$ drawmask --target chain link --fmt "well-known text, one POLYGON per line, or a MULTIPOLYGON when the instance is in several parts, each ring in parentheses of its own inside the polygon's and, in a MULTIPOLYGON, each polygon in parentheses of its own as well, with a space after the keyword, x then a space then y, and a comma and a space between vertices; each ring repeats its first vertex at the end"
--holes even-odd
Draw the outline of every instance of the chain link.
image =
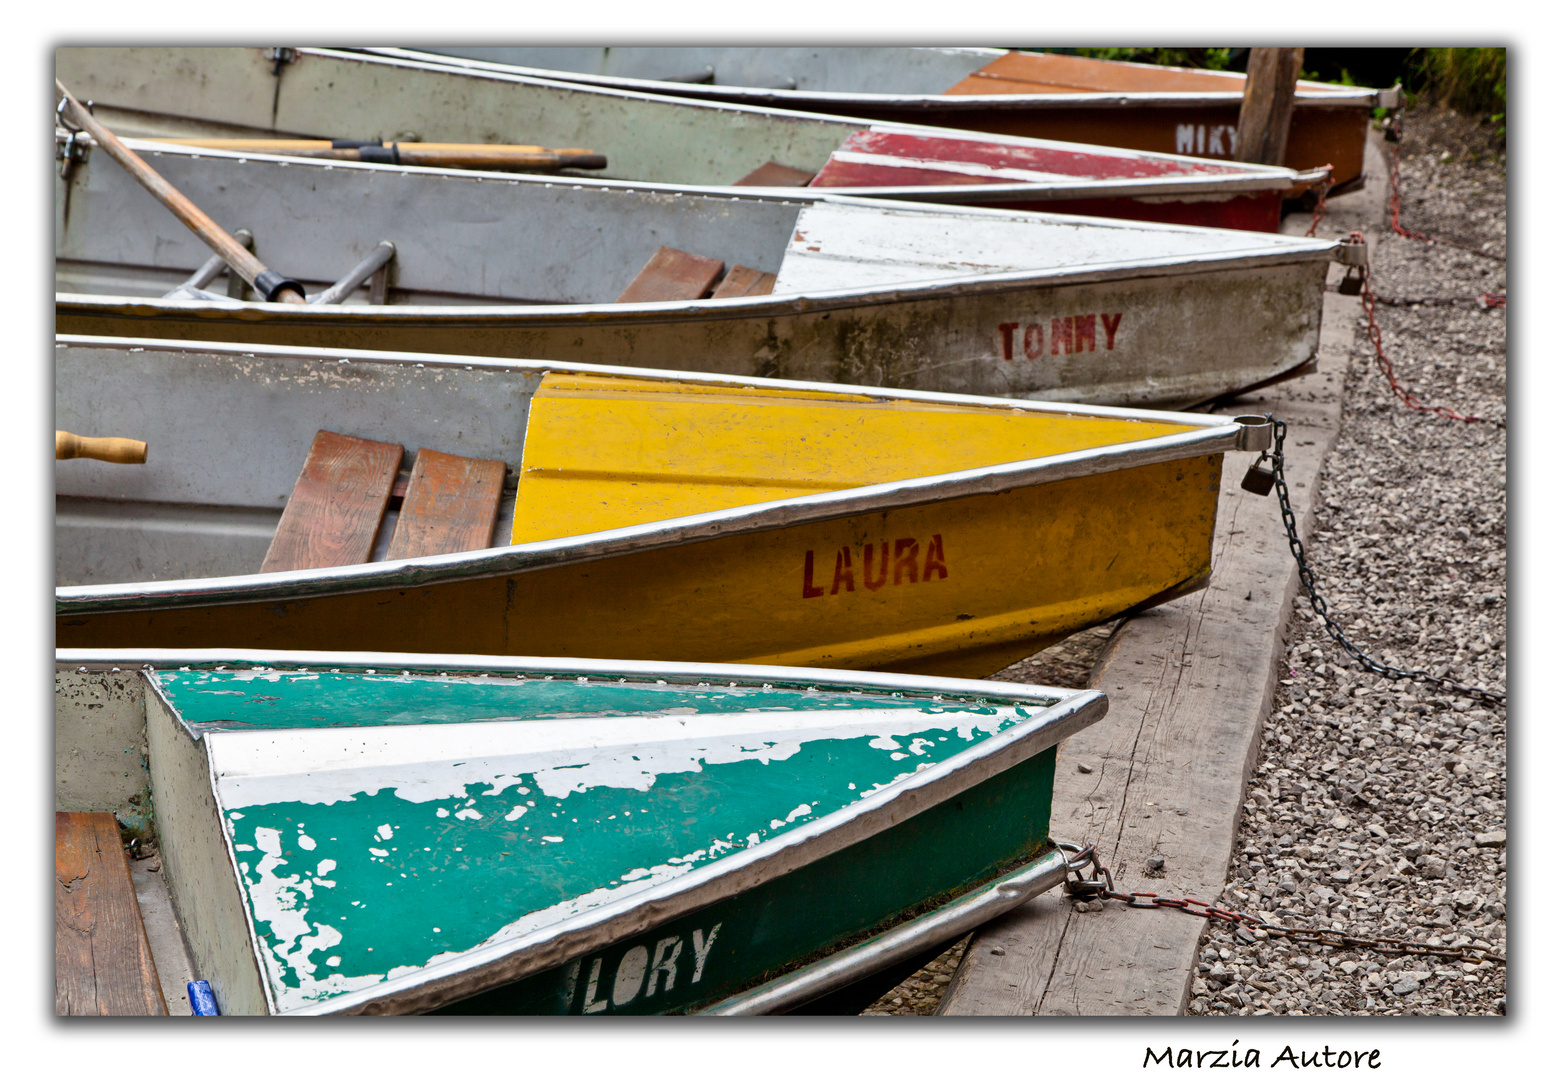
POLYGON ((1110 872, 1101 862, 1093 845, 1059 845, 1077 853, 1069 860, 1068 867, 1074 878, 1065 882, 1067 893, 1078 896, 1089 895, 1105 900, 1117 900, 1134 909, 1169 908, 1217 922, 1232 924, 1256 939, 1255 931, 1263 931, 1267 937, 1288 939, 1302 943, 1339 948, 1353 948, 1474 963, 1485 961, 1506 964, 1505 955, 1488 948, 1472 945, 1440 945, 1380 936, 1353 935, 1337 930, 1293 927, 1272 923, 1253 915, 1220 907, 1198 899, 1164 897, 1153 892, 1139 891, 1124 893, 1116 890, 1110 872))
POLYGON ((1342 630, 1329 614, 1327 604, 1318 591, 1315 575, 1308 563, 1300 540, 1284 474, 1284 446, 1287 425, 1270 413, 1269 418, 1274 426, 1274 448, 1271 454, 1274 470, 1274 483, 1290 548, 1298 567, 1300 581, 1309 598, 1312 608, 1322 620, 1329 636, 1364 670, 1392 680, 1411 680, 1433 685, 1441 689, 1494 705, 1507 706, 1506 695, 1494 693, 1478 687, 1468 687, 1422 669, 1407 670, 1376 661, 1348 639, 1342 630))

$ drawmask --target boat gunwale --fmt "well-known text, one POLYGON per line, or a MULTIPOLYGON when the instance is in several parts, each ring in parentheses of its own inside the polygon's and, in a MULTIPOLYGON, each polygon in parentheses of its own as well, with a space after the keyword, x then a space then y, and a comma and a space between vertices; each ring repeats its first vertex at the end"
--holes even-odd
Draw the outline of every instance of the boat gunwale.
MULTIPOLYGON (((960 686, 962 695, 1032 699, 1047 691, 1052 698, 1037 715, 1018 719, 1011 727, 783 834, 647 888, 505 941, 469 949, 446 961, 314 1004, 272 1014, 307 1015, 425 1011, 553 968, 715 903, 744 893, 886 831, 1055 746, 1107 715, 1108 699, 1100 690, 1024 687, 1009 695, 1010 683, 884 675, 863 679, 864 673, 747 665, 643 664, 646 668, 730 673, 735 668, 822 683, 853 685, 896 679, 924 688, 934 683, 960 686)), ((79 650, 57 650, 55 663, 79 664, 84 657, 183 655, 205 652, 259 656, 266 650, 79 650)), ((416 656, 425 665, 431 654, 300 653, 293 656, 328 657, 346 655, 381 658, 379 666, 397 666, 395 659, 416 656)), ((250 943, 262 973, 261 944, 250 919, 250 943)), ((641 666, 627 661, 596 661, 617 670, 641 666)), ((468 664, 490 658, 451 656, 468 664)), ((260 977, 271 1003, 269 978, 260 977)), ((212 785, 216 771, 208 764, 212 785)))
MULTIPOLYGON (((1095 691, 1006 681, 874 671, 778 665, 687 661, 652 661, 606 658, 303 649, 282 650, 238 647, 127 647, 64 647, 54 649, 56 667, 88 668, 181 666, 201 669, 243 665, 295 669, 352 668, 372 669, 381 674, 456 674, 490 672, 652 678, 686 681, 742 679, 780 687, 864 689, 922 693, 940 693, 988 699, 998 696, 1049 707, 1095 691)), ((201 733, 190 729, 198 741, 201 733)))
MULTIPOLYGON (((805 101, 916 108, 934 111, 954 105, 953 112, 992 106, 1002 109, 1028 108, 1144 106, 1157 107, 1240 104, 1244 91, 1240 86, 1230 91, 1081 91, 1077 93, 996 94, 888 93, 748 87, 726 84, 697 84, 510 65, 401 48, 366 48, 360 51, 435 67, 450 67, 495 75, 511 75, 549 82, 579 83, 597 88, 807 112, 805 101)), ((1295 106, 1396 107, 1401 96, 1399 88, 1337 87, 1300 79, 1295 94, 1295 106)), ((1166 66, 1128 61, 1108 61, 1164 71, 1166 66)), ((1197 72, 1241 79, 1245 84, 1245 74, 1201 70, 1197 72)), ((994 60, 1009 51, 996 50, 994 60)))
MULTIPOLYGON (((1313 171, 1240 163, 1242 171, 1212 174, 1191 173, 1137 177, 1077 177, 968 184, 884 185, 797 187, 700 184, 601 177, 575 173, 536 173, 291 156, 284 152, 273 153, 184 145, 146 136, 128 136, 120 140, 132 149, 148 155, 175 153, 195 159, 210 157, 305 165, 326 169, 363 169, 463 179, 627 189, 718 198, 745 197, 762 200, 815 202, 833 198, 860 198, 909 202, 952 202, 984 196, 983 202, 1066 199, 1090 197, 1117 198, 1228 195, 1286 191, 1315 179, 1313 171)), ((944 138, 943 128, 888 122, 870 124, 866 131, 944 138)), ((1181 161, 1184 156, 1146 153, 1126 156, 1181 161)), ((97 148, 89 133, 76 134, 75 145, 97 148)), ((1032 139, 1073 153, 1074 144, 1032 139)), ((72 133, 56 128, 56 145, 63 144, 72 133)), ((1131 219, 1099 218, 1136 224, 1168 224, 1131 219)), ((950 128, 950 135, 958 138, 968 133, 950 128)), ((1081 152, 1097 150, 1087 144, 1078 144, 1081 152)), ((1006 142, 996 138, 959 141, 1006 142)), ((1180 228, 1215 228, 1211 226, 1176 225, 1180 228)), ((933 167, 948 163, 932 158, 933 167)))
MULTIPOLYGON (((256 574, 56 587, 56 618, 157 609, 174 609, 301 599, 430 586, 544 570, 723 538, 771 531, 968 496, 985 495, 1230 450, 1253 449, 1253 427, 1232 417, 1077 406, 1003 398, 968 398, 951 394, 901 392, 833 384, 710 376, 717 383, 841 394, 865 391, 877 398, 940 401, 1007 410, 1150 420, 1185 424, 1197 430, 1029 459, 726 508, 579 535, 402 560, 256 574)), ((529 361, 525 366, 490 361, 485 366, 644 377, 652 370, 529 361)), ((689 381, 680 374, 652 373, 669 382, 689 381)), ((346 350, 314 350, 339 361, 346 350)), ((230 351, 256 353, 256 346, 230 345, 230 351)), ((115 339, 77 340, 85 345, 115 339)))

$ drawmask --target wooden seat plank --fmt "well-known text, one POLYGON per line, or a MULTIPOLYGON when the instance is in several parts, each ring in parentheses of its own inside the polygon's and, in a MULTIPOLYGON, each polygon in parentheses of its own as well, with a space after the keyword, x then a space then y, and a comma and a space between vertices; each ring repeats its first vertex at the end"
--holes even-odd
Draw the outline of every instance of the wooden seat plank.
POLYGON ((714 299, 748 296, 769 295, 773 290, 777 275, 742 266, 734 266, 726 275, 710 296, 714 299))
POLYGON ((321 430, 316 435, 262 565, 261 572, 318 568, 368 562, 402 459, 402 447, 321 430))
POLYGON ((497 518, 506 466, 504 462, 468 458, 420 448, 417 453, 386 557, 390 560, 467 551, 489 546, 497 518))
POLYGON ((734 186, 803 187, 809 185, 816 173, 783 165, 774 161, 769 161, 736 181, 734 186))
POLYGON ((726 265, 721 261, 662 246, 653 255, 616 301, 620 303, 694 300, 707 297, 726 265))
POLYGON ((56 1015, 167 1015, 168 1011, 161 989, 115 817, 110 813, 56 812, 56 1015))

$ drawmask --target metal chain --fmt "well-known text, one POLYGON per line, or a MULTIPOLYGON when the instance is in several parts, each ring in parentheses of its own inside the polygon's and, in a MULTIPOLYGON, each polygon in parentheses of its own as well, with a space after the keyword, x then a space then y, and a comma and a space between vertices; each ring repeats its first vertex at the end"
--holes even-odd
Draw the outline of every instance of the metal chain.
MULTIPOLYGON (((1505 429, 1506 420, 1473 414, 1461 414, 1446 406, 1424 404, 1416 395, 1399 384, 1392 364, 1383 347, 1381 330, 1375 319, 1375 311, 1378 301, 1371 285, 1371 268, 1369 264, 1360 267, 1361 279, 1361 301, 1368 323, 1367 332, 1374 349, 1377 366, 1387 379, 1394 395, 1409 408, 1420 412, 1434 414, 1448 419, 1466 423, 1489 423, 1505 429)), ((1350 234, 1352 241, 1365 243, 1365 235, 1358 231, 1350 234)), ((1505 297, 1502 302, 1505 307, 1505 297)))
POLYGON ((1505 964, 1505 955, 1488 948, 1471 945, 1447 946, 1387 937, 1354 935, 1334 930, 1287 926, 1270 922, 1247 913, 1231 910, 1197 899, 1164 897, 1152 892, 1140 891, 1125 893, 1116 890, 1110 871, 1102 864, 1093 845, 1080 846, 1059 844, 1067 849, 1079 851, 1067 863, 1072 878, 1065 881, 1065 890, 1072 895, 1085 895, 1124 902, 1130 909, 1171 908, 1212 921, 1234 924, 1239 935, 1261 930, 1269 937, 1290 939, 1301 943, 1340 948, 1354 948, 1475 963, 1483 961, 1505 964))
POLYGON ((1279 499, 1281 514, 1291 551, 1298 567, 1300 581, 1309 598, 1312 608, 1322 620, 1327 633, 1359 666, 1370 672, 1392 680, 1411 680, 1434 685, 1440 689, 1499 706, 1507 706, 1506 695, 1494 693, 1478 687, 1469 687, 1421 669, 1408 670, 1376 661, 1348 639, 1342 630, 1329 614, 1327 604, 1318 591, 1315 575, 1307 562, 1302 543, 1298 535, 1295 514, 1291 506, 1284 470, 1284 446, 1287 424, 1270 413, 1269 418, 1274 427, 1274 448, 1271 453, 1274 470, 1274 486, 1279 499))

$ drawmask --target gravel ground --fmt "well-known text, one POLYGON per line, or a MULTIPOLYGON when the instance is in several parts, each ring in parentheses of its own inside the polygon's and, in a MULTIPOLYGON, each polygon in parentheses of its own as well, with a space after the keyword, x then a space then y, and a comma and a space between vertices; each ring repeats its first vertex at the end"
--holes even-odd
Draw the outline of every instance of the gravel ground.
MULTIPOLYGON (((1288 646, 1222 902, 1285 924, 1340 929, 1352 934, 1506 948, 1506 711, 1419 684, 1391 683, 1354 668, 1300 597, 1288 629, 1288 646)), ((1318 518, 1307 552, 1332 613, 1356 643, 1380 660, 1498 691, 1506 686, 1506 431, 1416 414, 1394 399, 1375 363, 1362 318, 1346 384, 1342 435, 1322 474, 1318 518)), ((1188 1009, 1195 1014, 1497 1014, 1505 1009, 1505 968, 1488 962, 1473 964, 1294 945, 1277 938, 1244 945, 1214 926, 1204 940, 1188 1009)), ((1372 266, 1384 346, 1403 384, 1425 402, 1499 418, 1506 415, 1506 326, 1504 309, 1479 307, 1477 297, 1506 289, 1506 262, 1384 233, 1372 266)), ((1402 226, 1499 255, 1506 251, 1506 162, 1485 152, 1477 126, 1444 112, 1406 116, 1401 154, 1402 226)))
MULTIPOLYGON (((1417 684, 1387 682, 1355 669, 1300 598, 1287 631, 1288 647, 1221 903, 1282 923, 1449 944, 1485 945, 1506 952, 1506 711, 1417 684)), ((1502 692, 1506 685, 1506 431, 1486 424, 1467 425, 1414 413, 1392 397, 1360 319, 1346 387, 1341 436, 1322 474, 1316 525, 1307 549, 1329 608, 1357 644, 1379 659, 1502 692)), ((1504 309, 1479 306, 1480 294, 1506 292, 1506 248, 1506 160, 1491 144, 1488 130, 1446 111, 1407 114, 1401 151, 1402 226, 1463 246, 1425 244, 1383 231, 1371 267, 1384 346, 1401 383, 1424 402, 1493 417, 1506 416, 1506 325, 1504 309)), ((1214 925, 1205 935, 1188 1008, 1194 1014, 1492 1014, 1505 1007, 1504 967, 1294 945, 1277 938, 1245 944, 1214 925)), ((1083 688, 1111 633, 1103 627, 1082 632, 993 678, 1083 688)), ((872 1006, 863 1015, 933 1014, 966 947, 965 939, 872 1006)))

